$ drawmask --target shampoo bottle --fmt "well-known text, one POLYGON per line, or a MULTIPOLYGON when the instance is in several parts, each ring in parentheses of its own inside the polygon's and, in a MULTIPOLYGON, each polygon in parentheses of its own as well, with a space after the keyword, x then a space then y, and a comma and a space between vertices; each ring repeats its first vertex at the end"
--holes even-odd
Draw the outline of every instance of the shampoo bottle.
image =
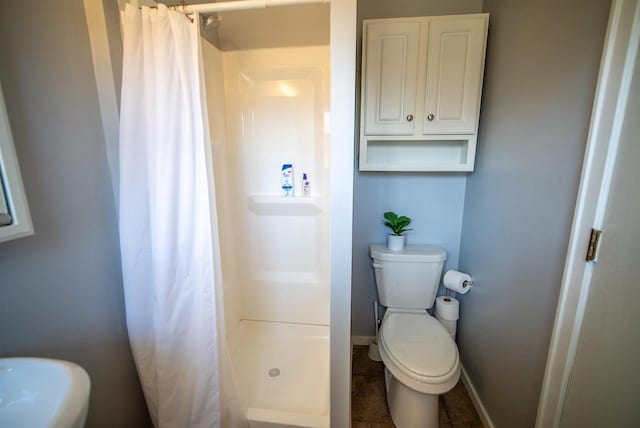
POLYGON ((285 197, 294 197, 293 178, 293 164, 283 164, 281 172, 281 181, 282 195, 285 197))

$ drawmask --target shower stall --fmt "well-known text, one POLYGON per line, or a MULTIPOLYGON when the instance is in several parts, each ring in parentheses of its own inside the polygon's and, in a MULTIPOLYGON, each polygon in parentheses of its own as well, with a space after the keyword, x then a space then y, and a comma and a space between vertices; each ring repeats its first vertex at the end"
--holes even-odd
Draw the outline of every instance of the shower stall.
MULTIPOLYGON (((120 216, 121 242, 129 252, 121 257, 129 275, 125 285, 129 334, 150 413, 164 420, 203 421, 207 424, 264 428, 350 426, 350 386, 351 252, 354 154, 356 0, 240 0, 212 3, 196 0, 168 8, 151 0, 120 1, 127 69, 127 110, 117 108, 117 64, 112 47, 120 35, 105 9, 107 3, 84 0, 108 158, 113 177, 129 177, 136 186, 113 187, 121 202, 124 188, 129 217, 120 216), (163 276, 162 301, 150 300, 159 284, 147 281, 151 267, 163 273, 178 257, 187 272, 213 270, 215 298, 202 298, 186 285, 194 278, 175 269, 163 276), (181 201, 188 209, 206 213, 205 226, 178 228, 179 216, 172 212, 181 201), (204 334, 190 341, 193 325, 174 297, 178 287, 204 334), (281 171, 284 164, 293 164, 293 197, 282 196, 281 171), (139 239, 150 221, 151 216, 156 233, 166 239, 165 246, 139 239), (145 189, 151 189, 165 211, 135 211, 152 203, 145 189), (153 170, 154 188, 145 181, 147 162, 159 166, 153 170), (175 379, 189 395, 175 398, 175 379), (145 137, 147 129, 166 133, 156 139, 145 137), (188 248, 198 248, 201 260, 190 259, 188 248), (181 328, 174 328, 172 314, 181 314, 181 328), (180 164, 180 176, 171 173, 172 160, 180 164), (141 159, 142 147, 156 155, 141 159), (174 103, 164 107, 156 96, 174 103), (176 140, 176 123, 184 137, 176 140), (301 181, 304 173, 308 182, 305 192, 301 181), (156 55, 164 59, 164 65, 153 61, 156 55), (198 193, 191 188, 197 176, 198 193), (202 192, 202 177, 209 181, 202 192), (146 264, 137 264, 141 253, 146 264)), ((194 283, 205 295, 210 291, 208 275, 194 283)))
MULTIPOLYGON (((268 9, 219 12, 203 19, 201 45, 215 194, 220 247, 225 334, 235 391, 251 427, 327 427, 331 425, 330 341, 332 269, 332 205, 338 200, 332 197, 332 176, 338 157, 332 155, 331 103, 332 61, 330 42, 330 5, 325 3, 288 6, 268 9), (284 164, 293 164, 293 197, 283 197, 281 186, 281 171, 284 164), (305 193, 303 187, 303 173, 309 182, 305 193)), ((342 358, 349 359, 348 351, 342 358)))

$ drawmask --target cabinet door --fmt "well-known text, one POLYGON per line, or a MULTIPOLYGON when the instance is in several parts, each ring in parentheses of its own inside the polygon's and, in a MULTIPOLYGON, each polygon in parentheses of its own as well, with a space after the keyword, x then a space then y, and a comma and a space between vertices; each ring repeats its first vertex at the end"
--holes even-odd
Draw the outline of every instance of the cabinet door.
POLYGON ((423 134, 472 134, 476 132, 480 101, 486 40, 487 17, 459 18, 450 18, 444 19, 435 18, 429 22, 426 83, 425 88, 425 108, 423 122, 423 134))
POLYGON ((366 28, 366 62, 363 66, 364 74, 364 131, 366 135, 413 135, 414 131, 417 83, 419 47, 420 21, 394 23, 369 23, 366 28))

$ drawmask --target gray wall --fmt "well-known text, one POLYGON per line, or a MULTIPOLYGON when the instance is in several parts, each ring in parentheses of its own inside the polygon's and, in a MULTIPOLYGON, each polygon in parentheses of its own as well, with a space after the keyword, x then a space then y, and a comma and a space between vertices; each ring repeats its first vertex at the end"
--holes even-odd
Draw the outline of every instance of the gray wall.
MULTIPOLYGON (((408 233, 408 244, 425 244, 430 243, 441 245, 448 253, 448 260, 445 269, 457 267, 465 189, 466 174, 445 174, 375 173, 358 171, 356 152, 354 187, 354 198, 352 300, 352 335, 373 335, 375 331, 373 316, 373 302, 377 297, 376 287, 370 260, 368 256, 368 244, 385 242, 387 231, 382 222, 382 213, 391 210, 410 216, 414 221, 412 225, 414 230, 408 233)), ((359 0, 358 5, 358 71, 360 67, 360 54, 362 19, 473 13, 481 12, 482 0, 432 0, 428 1, 414 0, 359 0)), ((358 113, 356 123, 360 123, 358 113)), ((360 100, 358 94, 357 105, 360 100)))
POLYGON ((497 427, 528 427, 534 425, 538 401, 568 242, 610 1, 542 1, 484 0, 484 11, 490 13, 489 39, 476 168, 467 181, 460 259, 460 268, 472 274, 476 283, 470 293, 462 297, 458 342, 464 366, 497 427))
POLYGON ((39 356, 61 358, 79 363, 89 372, 92 384, 88 426, 139 427, 149 426, 148 416, 129 348, 125 324, 115 208, 109 178, 87 31, 82 0, 56 2, 26 1, 4 2, 0 16, 0 76, 35 229, 35 236, 0 244, 0 356, 39 356))

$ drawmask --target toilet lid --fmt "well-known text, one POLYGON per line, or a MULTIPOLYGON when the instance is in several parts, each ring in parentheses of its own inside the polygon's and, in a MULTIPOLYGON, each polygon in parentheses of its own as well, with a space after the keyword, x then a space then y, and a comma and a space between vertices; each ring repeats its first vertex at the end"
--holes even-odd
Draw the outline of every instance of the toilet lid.
POLYGON ((381 331, 381 338, 391 357, 410 372, 423 377, 437 377, 445 375, 453 369, 457 361, 458 352, 456 344, 441 324, 434 318, 426 314, 396 312, 387 314, 383 323, 381 331))

